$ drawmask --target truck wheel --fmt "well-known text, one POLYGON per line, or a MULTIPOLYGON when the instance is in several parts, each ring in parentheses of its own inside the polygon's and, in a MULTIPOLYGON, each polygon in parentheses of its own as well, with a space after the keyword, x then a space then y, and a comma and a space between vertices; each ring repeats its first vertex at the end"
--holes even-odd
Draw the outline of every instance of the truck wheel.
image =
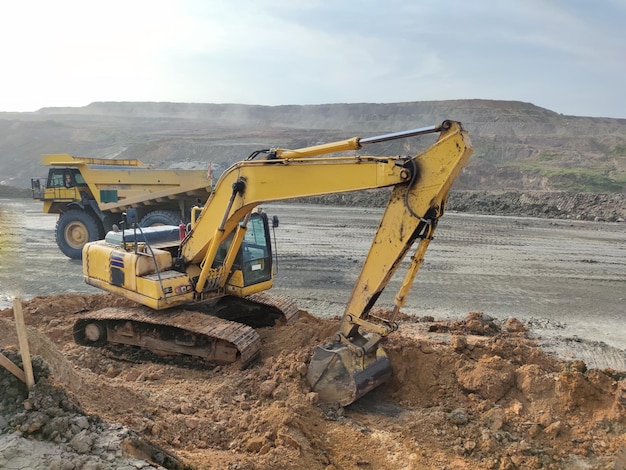
POLYGON ((89 213, 79 210, 70 210, 61 214, 57 222, 55 232, 57 245, 64 254, 70 258, 75 259, 82 259, 82 247, 88 242, 95 241, 103 238, 102 233, 103 232, 97 219, 89 213))
POLYGON ((180 224, 181 218, 179 214, 173 211, 152 211, 143 217, 140 222, 140 227, 146 227, 166 225, 174 225, 178 226, 180 224))

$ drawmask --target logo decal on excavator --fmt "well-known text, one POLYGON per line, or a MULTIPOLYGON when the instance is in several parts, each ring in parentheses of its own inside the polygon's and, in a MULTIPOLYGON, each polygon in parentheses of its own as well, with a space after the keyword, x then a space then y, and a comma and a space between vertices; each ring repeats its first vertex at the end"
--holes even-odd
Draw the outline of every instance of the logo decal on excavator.
POLYGON ((121 287, 124 283, 124 260, 123 256, 112 254, 110 261, 110 266, 111 284, 121 287))
POLYGON ((122 269, 124 268, 124 260, 122 256, 111 255, 111 267, 116 267, 122 269))

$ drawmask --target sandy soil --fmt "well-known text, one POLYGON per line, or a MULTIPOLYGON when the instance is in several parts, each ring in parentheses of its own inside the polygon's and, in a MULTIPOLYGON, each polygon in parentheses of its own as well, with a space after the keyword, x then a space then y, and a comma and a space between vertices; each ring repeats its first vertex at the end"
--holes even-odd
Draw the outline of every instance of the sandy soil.
MULTIPOLYGON (((77 294, 36 298, 24 304, 35 352, 50 361, 53 378, 87 414, 124 425, 177 457, 179 463, 165 468, 300 469, 355 469, 359 468, 414 469, 613 468, 626 444, 626 374, 613 370, 588 369, 582 361, 565 362, 544 353, 528 335, 521 322, 511 319, 501 326, 479 313, 469 313, 464 320, 451 322, 413 321, 407 316, 401 329, 384 343, 395 372, 391 381, 345 409, 320 405, 303 378, 312 348, 330 336, 338 325, 335 319, 319 319, 303 311, 299 320, 290 325, 260 330, 264 345, 261 358, 245 371, 234 367, 211 367, 191 361, 174 361, 123 348, 94 349, 77 346, 71 341, 71 327, 80 312, 123 302, 106 295, 86 296, 77 294)), ((14 341, 6 324, 11 310, 0 311, 0 320, 5 323, 0 341, 3 346, 14 341)), ((23 437, 40 438, 41 427, 21 429, 23 437)))
MULTIPOLYGON (((259 330, 264 342, 261 358, 246 370, 170 360, 121 348, 92 349, 74 345, 70 328, 79 313, 122 302, 82 286, 79 264, 63 258, 50 240, 50 223, 37 213, 38 207, 18 204, 13 212, 31 211, 28 226, 7 223, 15 219, 4 204, 0 278, 6 300, 13 290, 42 295, 23 304, 34 351, 50 363, 54 381, 86 415, 121 424, 174 455, 188 468, 268 469, 272 468, 351 469, 363 468, 408 469, 623 468, 626 464, 626 389, 624 359, 623 290, 626 258, 623 229, 615 225, 447 214, 443 220, 416 285, 400 330, 384 343, 394 370, 393 380, 345 409, 320 405, 302 378, 312 349, 334 333, 341 313, 379 215, 371 210, 283 206, 271 207, 283 220, 276 232, 279 260, 276 292, 295 296, 303 310, 297 323, 259 330), (589 360, 562 360, 539 346, 557 342, 561 356, 589 354, 589 360)), ((0 310, 0 348, 14 345, 10 309, 0 310)), ((23 437, 42 439, 39 429, 23 429, 23 437)))

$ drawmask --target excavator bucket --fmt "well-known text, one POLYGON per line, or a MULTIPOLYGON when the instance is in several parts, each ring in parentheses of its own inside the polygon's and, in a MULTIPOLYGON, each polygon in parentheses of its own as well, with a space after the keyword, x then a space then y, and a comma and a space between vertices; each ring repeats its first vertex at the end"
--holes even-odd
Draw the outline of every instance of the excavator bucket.
POLYGON ((342 406, 349 405, 368 392, 389 380, 392 372, 389 359, 382 347, 377 346, 373 352, 359 357, 345 345, 340 343, 333 343, 322 346, 318 346, 315 350, 308 369, 307 379, 314 392, 318 393, 320 400, 326 403, 337 403, 342 406))

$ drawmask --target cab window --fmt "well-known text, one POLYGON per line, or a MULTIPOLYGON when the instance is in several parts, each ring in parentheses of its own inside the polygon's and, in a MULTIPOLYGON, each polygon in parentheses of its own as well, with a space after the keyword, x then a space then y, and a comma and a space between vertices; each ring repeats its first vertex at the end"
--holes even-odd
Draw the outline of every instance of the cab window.
MULTIPOLYGON (((271 279, 272 267, 272 260, 271 247, 267 222, 267 217, 263 214, 253 214, 248 223, 247 230, 236 258, 233 264, 233 270, 242 270, 243 274, 244 282, 246 286, 266 281, 271 279)), ((221 244, 217 251, 213 267, 218 267, 223 264, 233 239, 233 234, 230 234, 221 244)))
POLYGON ((48 176, 47 187, 63 187, 65 179, 64 172, 62 169, 51 169, 48 176))

